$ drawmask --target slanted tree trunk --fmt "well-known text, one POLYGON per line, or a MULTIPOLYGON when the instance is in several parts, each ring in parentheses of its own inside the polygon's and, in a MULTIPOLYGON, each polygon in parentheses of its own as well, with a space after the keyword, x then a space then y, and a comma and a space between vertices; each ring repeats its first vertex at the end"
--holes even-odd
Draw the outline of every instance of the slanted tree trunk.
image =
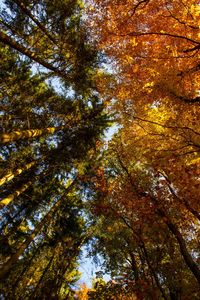
POLYGON ((39 22, 36 18, 27 8, 21 1, 17 0, 13 0, 13 2, 14 2, 19 6, 23 13, 27 15, 40 29, 55 45, 57 45, 57 41, 56 40, 50 33, 43 24, 39 22))
POLYGON ((183 203, 186 208, 189 212, 193 214, 193 216, 199 220, 200 222, 200 213, 194 209, 194 208, 190 206, 189 202, 184 198, 179 198, 174 189, 171 185, 171 183, 167 176, 161 172, 158 172, 166 179, 168 188, 173 197, 178 201, 180 202, 178 203, 183 203))
POLYGON ((54 212, 58 209, 60 202, 61 201, 58 201, 47 214, 42 220, 36 227, 32 234, 27 237, 26 239, 19 247, 16 251, 10 258, 0 269, 0 280, 3 280, 9 273, 13 266, 14 265, 15 265, 20 255, 22 255, 24 251, 34 239, 38 233, 39 233, 42 228, 51 218, 54 212))
POLYGON ((19 189, 14 191, 13 193, 9 195, 5 198, 0 201, 0 210, 5 206, 7 206, 9 204, 21 194, 25 191, 31 186, 32 182, 33 181, 30 181, 20 187, 19 189))
POLYGON ((151 273, 152 274, 157 286, 160 291, 162 295, 163 299, 168 300, 168 298, 163 288, 162 287, 162 286, 159 281, 158 277, 149 259, 148 253, 147 252, 146 247, 144 243, 141 238, 140 242, 141 240, 141 248, 143 251, 148 267, 151 273))
POLYGON ((55 250, 54 248, 53 254, 49 260, 49 263, 48 261, 47 265, 44 270, 41 277, 40 278, 35 288, 34 289, 33 293, 31 294, 31 298, 33 299, 38 299, 37 296, 37 292, 40 287, 41 284, 43 280, 49 269, 50 268, 55 256, 55 250), (36 295, 36 298, 35 297, 36 295))
MULTIPOLYGON (((63 197, 61 197, 53 206, 50 210, 45 216, 42 220, 35 228, 35 229, 26 239, 19 247, 16 251, 10 258, 7 262, 2 265, 0 269, 0 280, 3 280, 9 273, 13 266, 14 265, 15 265, 20 255, 22 255, 24 251, 34 239, 40 231, 44 225, 48 223, 51 219, 54 214, 58 209, 63 199, 63 197)), ((76 182, 76 178, 69 186, 65 192, 65 196, 64 194, 65 197, 67 193, 72 187, 75 183, 76 182)))
POLYGON ((5 183, 9 182, 11 180, 16 176, 20 174, 29 169, 36 164, 37 161, 33 161, 33 162, 27 164, 23 167, 16 169, 18 170, 12 171, 3 176, 0 180, 0 186, 4 184, 5 183))
POLYGON ((183 257, 186 264, 195 277, 199 283, 200 285, 200 270, 198 266, 195 262, 190 254, 187 249, 185 241, 177 227, 170 219, 165 213, 162 209, 157 209, 158 214, 162 217, 162 219, 165 223, 170 231, 174 236, 179 245, 180 251, 183 257))
POLYGON ((66 78, 67 78, 67 74, 66 74, 46 61, 44 60, 35 53, 30 50, 29 49, 29 48, 22 45, 13 39, 8 35, 2 31, 0 31, 0 41, 23 54, 24 55, 28 57, 34 61, 38 63, 49 70, 53 71, 53 72, 59 76, 66 78))
MULTIPOLYGON (((190 254, 187 249, 185 241, 177 227, 170 219, 167 214, 166 214, 162 208, 159 208, 159 203, 157 199, 150 193, 149 192, 147 196, 148 196, 153 204, 157 207, 156 212, 162 219, 163 221, 167 226, 170 231, 176 239, 179 245, 181 255, 182 255, 184 260, 186 264, 197 280, 200 285, 200 270, 198 266, 195 262, 190 254)), ((135 183, 128 169, 123 162, 119 154, 117 152, 117 157, 120 164, 123 170, 126 174, 130 182, 138 196, 144 197, 143 193, 141 191, 135 183)))
POLYGON ((23 277, 23 276, 30 267, 32 263, 32 262, 38 253, 41 248, 41 245, 39 245, 35 250, 33 253, 33 254, 29 260, 27 261, 25 266, 19 275, 17 274, 18 275, 16 279, 12 284, 12 289, 8 291, 8 295, 6 296, 11 297, 8 299, 12 299, 12 297, 14 292, 14 296, 17 288, 17 287, 20 281, 23 277))
POLYGON ((58 127, 52 127, 40 129, 34 129, 18 131, 13 131, 10 133, 6 133, 0 134, 0 143, 5 144, 3 143, 8 143, 13 142, 17 140, 24 139, 28 139, 42 136, 48 134, 52 134, 56 132, 65 128, 65 126, 60 126, 58 127))

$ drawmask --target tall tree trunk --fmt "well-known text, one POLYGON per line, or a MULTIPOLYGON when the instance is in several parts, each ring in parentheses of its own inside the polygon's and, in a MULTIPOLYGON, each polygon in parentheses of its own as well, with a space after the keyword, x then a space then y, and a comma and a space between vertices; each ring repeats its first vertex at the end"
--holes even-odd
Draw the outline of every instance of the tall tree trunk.
POLYGON ((195 218, 196 217, 200 222, 200 213, 197 211, 192 207, 190 205, 186 199, 184 198, 179 198, 174 189, 171 185, 171 183, 167 176, 164 174, 162 173, 164 172, 159 172, 165 179, 167 181, 167 185, 169 190, 173 197, 179 201, 179 203, 183 203, 187 210, 191 212, 195 218))
POLYGON ((168 300, 168 298, 162 286, 159 281, 158 277, 149 259, 148 253, 147 252, 146 247, 142 239, 141 240, 141 245, 142 245, 141 249, 142 249, 148 266, 150 271, 152 274, 157 286, 160 291, 162 295, 163 299, 168 300))
POLYGON ((40 129, 34 129, 18 131, 14 131, 10 133, 6 133, 0 134, 0 143, 2 143, 2 144, 11 142, 22 139, 27 139, 42 136, 46 134, 52 134, 56 132, 65 128, 65 126, 60 126, 58 127, 52 127, 40 129))
MULTIPOLYGON (((149 192, 148 196, 153 204, 157 207, 156 211, 157 213, 162 219, 176 239, 179 245, 180 251, 183 257, 186 264, 195 277, 199 283, 200 285, 200 270, 190 254, 187 249, 186 244, 183 238, 176 225, 172 223, 172 222, 163 209, 159 208, 160 204, 158 200, 149 192)), ((144 195, 135 183, 128 169, 125 165, 120 156, 118 152, 116 150, 117 157, 120 164, 123 170, 126 174, 130 182, 134 189, 137 193, 139 197, 144 197, 144 195)))
MULTIPOLYGON (((65 255, 65 259, 63 256, 63 260, 61 258, 60 263, 62 264, 62 268, 57 268, 61 270, 61 271, 59 275, 56 279, 55 286, 54 288, 57 293, 61 290, 65 274, 66 274, 67 270, 70 266, 71 262, 73 263, 73 260, 79 255, 81 244, 82 246, 85 240, 86 239, 81 237, 79 241, 73 245, 73 253, 70 257, 66 257, 65 255), (63 265, 62 262, 63 261, 63 265), (66 262, 67 260, 67 264, 66 262)), ((68 250, 66 250, 67 255, 68 254, 68 250)))
MULTIPOLYGON (((55 256, 55 250, 57 249, 54 249, 53 254, 50 259, 42 274, 42 275, 39 280, 35 288, 34 289, 33 293, 32 293, 30 298, 34 299, 38 299, 37 293, 38 289, 40 286, 40 285, 42 282, 46 274, 51 266, 52 263, 55 256)), ((43 296, 45 296, 44 294, 43 296)))
POLYGON ((0 210, 5 206, 6 206, 21 194, 26 190, 29 188, 32 183, 32 181, 30 181, 20 187, 19 189, 14 191, 15 192, 9 195, 5 198, 1 200, 0 201, 0 210))
POLYGON ((180 251, 183 257, 186 264, 195 277, 199 283, 200 285, 200 270, 198 266, 194 261, 192 257, 188 251, 186 245, 185 241, 182 236, 176 225, 172 223, 172 222, 162 209, 157 209, 158 214, 160 215, 169 229, 172 234, 173 234, 179 245, 180 251))
MULTIPOLYGON (((48 223, 51 219, 53 214, 57 211, 63 199, 62 196, 54 205, 42 220, 36 227, 32 234, 27 237, 26 239, 19 247, 16 251, 6 263, 1 266, 0 271, 0 280, 2 280, 4 279, 6 275, 8 275, 13 266, 17 261, 20 255, 22 255, 24 251, 34 239, 40 231, 44 225, 48 223)), ((65 192, 65 197, 67 192, 68 191, 69 191, 75 183, 76 182, 76 178, 69 186, 65 192)))
POLYGON ((131 260, 131 267, 134 274, 135 282, 137 285, 139 278, 139 272, 135 258, 134 254, 132 254, 134 253, 130 251, 129 253, 131 260))
POLYGON ((8 221, 3 224, 2 225, 0 229, 0 232, 3 232, 6 228, 6 227, 10 226, 10 225, 15 223, 15 218, 17 217, 27 208, 28 204, 29 203, 25 203, 16 213, 17 214, 13 214, 15 215, 11 217, 9 213, 5 213, 4 218, 5 216, 7 220, 8 221))
POLYGON ((12 172, 12 171, 3 176, 0 180, 0 186, 4 184, 5 183, 9 182, 11 180, 16 176, 20 174, 29 169, 36 164, 36 161, 32 161, 34 162, 29 163, 22 167, 12 172))
POLYGON ((190 211, 193 215, 195 217, 200 221, 200 213, 197 211, 192 207, 190 205, 186 199, 183 199, 183 202, 188 211, 190 211))
POLYGON ((6 275, 8 275, 13 266, 17 261, 20 255, 22 255, 24 251, 34 239, 48 220, 50 220, 53 213, 57 208, 58 206, 59 201, 56 203, 58 204, 53 206, 53 207, 49 212, 37 226, 31 235, 28 236, 25 241, 21 244, 17 250, 11 257, 0 269, 0 279, 2 280, 4 279, 6 275))
POLYGON ((13 291, 15 294, 18 285, 20 281, 20 280, 26 272, 30 267, 32 262, 36 256, 41 247, 41 245, 39 245, 35 250, 33 253, 33 254, 29 260, 27 261, 25 266, 19 275, 17 274, 18 275, 16 279, 12 285, 12 290, 9 291, 8 296, 9 297, 12 299, 11 297, 13 296, 13 291))
POLYGON ((24 55, 28 57, 34 61, 38 63, 49 70, 53 71, 55 74, 64 78, 70 80, 69 76, 67 76, 67 74, 55 67, 46 61, 44 60, 38 55, 30 50, 29 51, 29 47, 26 47, 20 44, 2 31, 0 31, 0 41, 23 54, 24 55))
POLYGON ((27 15, 41 30, 55 45, 57 45, 57 41, 56 40, 49 32, 43 24, 39 22, 36 18, 27 8, 22 2, 22 1, 17 0, 13 0, 13 2, 14 2, 20 7, 21 11, 27 15))

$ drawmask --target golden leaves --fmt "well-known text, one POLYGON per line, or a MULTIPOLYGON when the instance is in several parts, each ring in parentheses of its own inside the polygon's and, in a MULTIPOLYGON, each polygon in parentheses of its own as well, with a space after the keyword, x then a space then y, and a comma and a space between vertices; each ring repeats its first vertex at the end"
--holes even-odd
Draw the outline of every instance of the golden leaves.
POLYGON ((190 8, 190 10, 191 14, 195 16, 199 16, 200 14, 200 4, 192 4, 190 8))

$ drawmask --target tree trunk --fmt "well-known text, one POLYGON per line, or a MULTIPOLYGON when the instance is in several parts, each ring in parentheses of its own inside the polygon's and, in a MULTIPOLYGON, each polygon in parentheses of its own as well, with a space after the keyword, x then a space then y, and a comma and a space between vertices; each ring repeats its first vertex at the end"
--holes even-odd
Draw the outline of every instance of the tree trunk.
POLYGON ((64 126, 61 126, 57 127, 52 127, 41 129, 34 129, 18 131, 14 131, 10 133, 0 134, 0 143, 4 144, 5 143, 9 143, 18 140, 23 139, 27 139, 41 136, 47 134, 52 134, 56 132, 57 131, 61 130, 66 127, 64 126))
MULTIPOLYGON (((161 208, 157 208, 156 211, 157 213, 162 219, 176 239, 179 245, 180 251, 183 257, 186 264, 197 280, 200 285, 200 270, 197 265, 194 261, 192 257, 189 253, 187 249, 186 244, 181 234, 175 224, 174 225, 166 214, 161 208)), ((138 196, 144 197, 144 195, 143 194, 135 183, 131 175, 128 170, 128 169, 123 162, 118 152, 117 154, 118 160, 122 168, 126 174, 129 179, 130 182, 134 189, 138 194, 138 196)), ((153 196, 149 193, 147 196, 149 197, 153 204, 157 207, 159 207, 159 201, 153 196)))
POLYGON ((13 291, 15 294, 18 285, 20 281, 20 280, 28 269, 30 268, 32 262, 36 256, 38 252, 39 249, 40 251, 41 246, 40 246, 36 248, 32 256, 28 261, 23 269, 17 278, 12 285, 12 289, 13 290, 9 291, 8 297, 9 295, 11 299, 11 296, 13 296, 13 291))
POLYGON ((139 273, 137 265, 134 254, 131 252, 130 252, 131 264, 132 270, 134 274, 135 281, 136 285, 139 279, 139 273))
POLYGON ((5 278, 5 276, 8 275, 13 266, 17 261, 20 255, 22 255, 24 251, 34 239, 48 220, 50 220, 53 213, 56 209, 58 206, 59 201, 58 201, 49 212, 37 226, 31 235, 29 235, 26 239, 20 246, 17 250, 5 264, 1 267, 0 272, 0 280, 6 279, 5 278))
POLYGON ((26 190, 29 188, 32 183, 32 181, 30 181, 28 182, 19 188, 18 190, 14 191, 15 192, 9 195, 5 198, 1 200, 0 201, 0 210, 5 206, 6 206, 21 194, 26 190))
POLYGON ((3 177, 0 180, 0 186, 4 184, 5 183, 9 182, 11 180, 16 176, 29 169, 36 164, 36 161, 34 161, 32 162, 27 164, 23 167, 22 168, 18 168, 18 169, 12 172, 12 171, 8 173, 3 177))
POLYGON ((187 249, 186 244, 183 238, 176 225, 172 223, 168 216, 167 216, 163 210, 159 209, 157 209, 158 214, 160 215, 166 224, 169 229, 176 239, 179 245, 180 251, 183 257, 186 264, 193 274, 199 283, 200 285, 200 270, 197 265, 194 261, 192 257, 189 253, 187 249))
POLYGON ((48 31, 43 24, 40 23, 36 18, 26 7, 21 1, 17 0, 13 0, 13 2, 14 2, 19 6, 23 13, 24 13, 28 16, 29 16, 30 20, 31 18, 32 20, 41 30, 55 45, 57 45, 57 41, 56 40, 48 31))
MULTIPOLYGON (((38 299, 37 296, 38 298, 37 293, 38 289, 43 280, 51 265, 55 256, 55 248, 53 254, 51 257, 49 261, 42 274, 42 275, 39 280, 35 288, 34 289, 33 293, 32 293, 30 298, 35 299, 38 299), (36 298, 35 297, 36 295, 36 298)), ((45 296, 44 294, 43 296, 45 296)))
POLYGON ((29 47, 26 47, 20 44, 2 31, 0 31, 0 41, 4 43, 5 45, 9 45, 12 48, 18 51, 24 55, 28 57, 34 61, 38 63, 44 67, 54 72, 56 76, 57 75, 60 76, 66 79, 66 78, 69 79, 69 75, 67 78, 67 74, 60 70, 44 60, 35 53, 30 50, 29 51, 29 47))
POLYGON ((3 233, 3 232, 6 228, 7 227, 15 223, 15 218, 19 216, 26 208, 27 210, 28 203, 26 203, 15 213, 17 214, 15 214, 11 217, 9 213, 5 213, 4 217, 7 219, 7 220, 8 221, 3 224, 2 225, 0 228, 0 232, 3 233))
MULTIPOLYGON (((20 255, 22 255, 24 251, 34 239, 46 223, 51 220, 52 216, 58 209, 63 199, 62 196, 54 205, 50 210, 45 216, 42 220, 36 227, 32 234, 27 237, 25 241, 21 244, 17 250, 6 263, 1 266, 0 271, 0 280, 2 280, 4 279, 6 275, 8 275, 13 266, 17 261, 20 255)), ((69 186, 65 192, 64 196, 66 196, 67 191, 69 191, 76 181, 76 178, 69 186)))
POLYGON ((149 259, 148 255, 144 242, 141 240, 142 247, 141 247, 145 256, 146 261, 150 271, 152 274, 157 286, 160 291, 162 295, 163 299, 168 300, 168 298, 166 294, 165 293, 164 289, 163 289, 161 284, 160 283, 157 275, 149 259))
POLYGON ((181 203, 183 203, 187 210, 191 212, 189 213, 192 213, 194 217, 196 217, 200 222, 200 215, 198 211, 197 211, 189 205, 188 201, 184 198, 182 198, 178 197, 178 196, 175 191, 171 185, 171 183, 167 176, 161 172, 158 172, 166 179, 168 188, 174 198, 181 203))

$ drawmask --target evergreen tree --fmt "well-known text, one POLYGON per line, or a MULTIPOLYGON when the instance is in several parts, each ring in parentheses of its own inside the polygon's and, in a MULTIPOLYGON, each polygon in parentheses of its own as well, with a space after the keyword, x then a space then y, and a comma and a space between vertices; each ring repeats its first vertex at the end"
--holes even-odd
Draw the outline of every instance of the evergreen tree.
POLYGON ((1 197, 0 203, 1 225, 0 247, 1 266, 0 270, 1 286, 1 296, 7 299, 20 299, 24 298, 43 299, 63 299, 68 296, 73 297, 72 285, 78 278, 77 264, 76 262, 80 249, 86 238, 86 225, 82 215, 83 205, 81 187, 79 177, 79 169, 83 173, 87 171, 88 160, 93 161, 95 152, 96 144, 108 124, 108 119, 103 110, 104 106, 100 99, 93 79, 98 69, 98 61, 97 52, 87 39, 87 33, 81 20, 81 8, 82 4, 76 1, 63 1, 5 1, 5 7, 1 11, 0 33, 1 69, 0 85, 1 89, 0 124, 1 128, 0 139, 0 175, 1 197), (56 83, 60 88, 55 88, 56 83))

